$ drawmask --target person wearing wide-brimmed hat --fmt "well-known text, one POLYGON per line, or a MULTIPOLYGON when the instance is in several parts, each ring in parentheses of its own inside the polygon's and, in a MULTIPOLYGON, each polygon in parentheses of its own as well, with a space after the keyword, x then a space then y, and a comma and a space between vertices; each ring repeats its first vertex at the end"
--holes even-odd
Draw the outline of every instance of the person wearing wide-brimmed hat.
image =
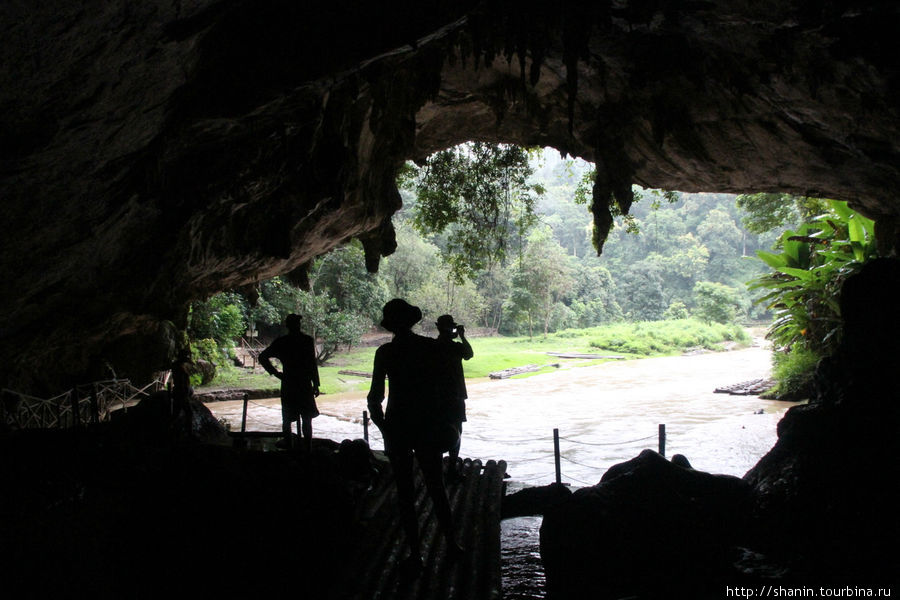
POLYGON ((311 449, 312 431, 311 419, 319 415, 315 399, 319 394, 319 381, 314 339, 301 331, 302 317, 292 313, 286 318, 285 323, 289 333, 276 339, 258 357, 259 362, 267 372, 281 380, 282 423, 284 438, 280 446, 291 448, 292 432, 292 422, 298 421, 298 433, 307 452, 311 449), (277 371, 270 358, 276 358, 281 362, 282 372, 277 371))
POLYGON ((452 516, 442 475, 442 453, 450 445, 438 428, 442 425, 434 420, 438 414, 439 354, 436 340, 413 333, 412 327, 422 319, 421 310, 401 299, 394 299, 384 305, 381 326, 394 334, 392 341, 379 347, 375 354, 372 383, 367 399, 372 420, 383 434, 386 452, 391 462, 397 487, 401 518, 411 554, 403 562, 404 572, 414 573, 421 569, 420 541, 414 503, 413 460, 414 454, 420 467, 451 556, 458 555, 461 550, 456 542, 452 516), (389 382, 387 408, 382 410, 386 377, 389 382))

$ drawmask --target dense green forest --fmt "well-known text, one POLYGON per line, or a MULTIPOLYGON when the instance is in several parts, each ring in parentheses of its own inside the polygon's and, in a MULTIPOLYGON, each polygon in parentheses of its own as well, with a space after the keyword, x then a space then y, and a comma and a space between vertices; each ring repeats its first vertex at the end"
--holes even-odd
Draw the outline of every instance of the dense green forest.
MULTIPOLYGON (((309 271, 310 289, 300 290, 279 277, 261 284, 255 306, 237 292, 223 293, 193 305, 189 333, 199 354, 207 354, 256 327, 272 332, 291 311, 305 315, 304 328, 320 340, 319 361, 324 363, 340 348, 353 346, 379 322, 381 305, 392 297, 402 297, 423 309, 425 328, 439 315, 449 313, 466 326, 504 335, 544 336, 567 328, 585 328, 612 323, 692 318, 707 322, 730 323, 769 322, 786 311, 784 288, 797 291, 803 309, 809 285, 789 285, 776 258, 796 245, 817 248, 807 237, 824 229, 813 225, 817 219, 831 224, 853 216, 846 206, 835 208, 827 201, 772 194, 741 195, 665 192, 634 187, 634 202, 627 217, 618 216, 600 257, 593 248, 590 188, 592 164, 561 157, 557 151, 473 143, 435 154, 422 166, 407 165, 400 178, 403 207, 393 218, 398 243, 396 252, 383 260, 378 274, 366 273, 362 246, 355 240, 315 260, 309 271), (803 224, 802 236, 783 239, 803 224)), ((784 350, 810 346, 805 339, 774 336, 784 350)), ((787 317, 799 332, 803 317, 795 307, 787 317)), ((817 261, 801 268, 820 267, 828 257, 823 251, 817 261)))

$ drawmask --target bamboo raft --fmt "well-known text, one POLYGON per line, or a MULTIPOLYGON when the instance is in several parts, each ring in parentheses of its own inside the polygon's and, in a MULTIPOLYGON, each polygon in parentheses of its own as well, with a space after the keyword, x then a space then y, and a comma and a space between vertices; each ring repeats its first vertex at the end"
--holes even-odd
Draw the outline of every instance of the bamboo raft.
POLYGON ((714 393, 726 393, 732 395, 759 395, 767 391, 772 388, 775 382, 771 379, 756 379, 714 389, 714 393))
POLYGON ((506 463, 491 460, 485 464, 467 459, 463 464, 464 477, 457 483, 450 483, 447 487, 459 541, 467 552, 458 561, 447 558, 445 544, 439 532, 432 506, 420 474, 416 478, 416 504, 420 530, 422 534, 423 570, 416 578, 402 579, 398 566, 407 553, 397 508, 396 492, 390 467, 386 466, 367 492, 358 509, 359 543, 355 544, 346 560, 344 573, 330 595, 331 600, 498 600, 502 597, 501 584, 500 533, 501 509, 506 463))
POLYGON ((539 371, 545 367, 550 367, 559 368, 561 364, 557 363, 540 365, 535 364, 527 365, 519 367, 515 367, 499 371, 489 373, 489 378, 494 379, 506 379, 520 374, 539 371))
POLYGON ((600 354, 580 353, 546 352, 546 354, 560 358, 577 359, 599 359, 620 360, 624 360, 626 356, 620 355, 606 355, 600 354))

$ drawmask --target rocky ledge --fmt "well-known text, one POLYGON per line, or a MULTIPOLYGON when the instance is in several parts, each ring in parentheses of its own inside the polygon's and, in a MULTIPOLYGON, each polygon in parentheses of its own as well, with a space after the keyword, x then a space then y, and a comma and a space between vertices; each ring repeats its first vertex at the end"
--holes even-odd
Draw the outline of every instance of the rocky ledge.
POLYGON ((235 447, 211 414, 195 402, 194 440, 176 437, 161 409, 163 403, 150 400, 112 422, 86 429, 17 431, 0 436, 0 555, 3 566, 4 593, 11 598, 158 598, 176 594, 180 597, 265 598, 293 593, 305 598, 325 598, 353 541, 354 508, 367 471, 345 460, 338 443, 316 439, 310 454, 246 451, 235 447))

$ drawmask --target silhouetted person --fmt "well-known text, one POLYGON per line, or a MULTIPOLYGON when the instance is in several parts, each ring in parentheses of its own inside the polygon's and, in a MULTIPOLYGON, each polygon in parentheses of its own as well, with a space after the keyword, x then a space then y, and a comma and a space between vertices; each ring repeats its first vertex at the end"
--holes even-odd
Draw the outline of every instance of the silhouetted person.
POLYGON ((417 573, 422 566, 420 540, 414 503, 413 458, 417 459, 451 557, 462 552, 456 542, 452 516, 442 476, 442 451, 436 438, 434 426, 438 403, 436 385, 439 374, 437 341, 413 333, 411 328, 423 318, 420 310, 401 299, 394 299, 384 305, 381 326, 394 334, 393 340, 377 348, 374 360, 372 384, 368 396, 368 407, 373 421, 383 434, 386 452, 393 468, 398 494, 401 519, 411 554, 401 563, 401 570, 407 574, 417 573), (382 402, 385 396, 385 377, 389 382, 387 408, 382 411, 382 402))
POLYGON ((475 353, 465 336, 464 326, 456 323, 451 315, 441 315, 435 323, 438 329, 438 343, 444 375, 440 390, 443 407, 447 419, 455 425, 459 435, 449 451, 450 463, 449 477, 456 480, 460 475, 457 464, 461 442, 462 424, 466 419, 466 405, 467 393, 462 361, 471 359, 475 353), (458 337, 459 343, 453 340, 458 337))
POLYGON ((171 366, 172 380, 172 386, 170 392, 172 404, 171 409, 171 414, 173 426, 177 432, 181 429, 178 424, 178 419, 182 418, 184 422, 183 430, 188 438, 193 438, 193 416, 191 401, 194 393, 190 381, 190 375, 193 363, 190 350, 185 348, 179 351, 171 366))
POLYGON ((281 380, 282 425, 285 439, 277 445, 287 448, 291 448, 292 423, 298 420, 298 433, 307 451, 311 449, 312 431, 312 419, 319 415, 315 399, 319 394, 319 380, 314 339, 301 331, 302 316, 291 314, 286 319, 285 323, 289 333, 276 339, 259 356, 259 362, 267 372, 281 380), (283 371, 279 372, 271 362, 272 357, 278 359, 281 363, 283 371))

